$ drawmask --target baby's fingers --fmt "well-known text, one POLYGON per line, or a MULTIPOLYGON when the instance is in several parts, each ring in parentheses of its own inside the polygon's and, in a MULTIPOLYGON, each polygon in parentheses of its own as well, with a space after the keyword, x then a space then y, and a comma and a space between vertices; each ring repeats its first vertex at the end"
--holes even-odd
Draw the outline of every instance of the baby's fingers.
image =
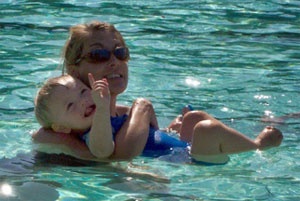
POLYGON ((90 86, 92 89, 95 82, 95 80, 92 74, 90 73, 88 73, 88 77, 90 86))
POLYGON ((101 97, 108 96, 106 95, 110 93, 107 91, 109 91, 107 83, 106 83, 102 81, 95 81, 93 85, 93 91, 99 92, 101 97))

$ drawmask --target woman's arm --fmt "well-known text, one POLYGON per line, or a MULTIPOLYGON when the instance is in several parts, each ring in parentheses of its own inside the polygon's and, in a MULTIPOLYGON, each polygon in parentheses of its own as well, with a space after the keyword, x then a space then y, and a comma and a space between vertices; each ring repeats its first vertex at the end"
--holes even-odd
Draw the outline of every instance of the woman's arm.
POLYGON ((95 158, 91 153, 85 143, 81 141, 76 137, 70 134, 62 133, 57 133, 53 131, 48 129, 40 128, 38 131, 32 134, 32 139, 34 143, 36 143, 38 150, 43 152, 50 153, 61 153, 73 156, 74 157, 85 160, 95 160, 95 158))
POLYGON ((131 159, 141 154, 146 144, 149 132, 149 128, 150 124, 157 124, 152 126, 158 127, 153 107, 150 101, 141 98, 136 100, 133 104, 128 118, 119 131, 116 136, 115 141, 115 148, 114 153, 111 157, 111 159, 124 160, 131 159))
POLYGON ((297 113, 292 113, 285 115, 277 117, 265 117, 261 120, 264 122, 273 123, 281 124, 284 124, 286 120, 294 118, 294 119, 299 118, 300 118, 300 112, 295 112, 297 113))

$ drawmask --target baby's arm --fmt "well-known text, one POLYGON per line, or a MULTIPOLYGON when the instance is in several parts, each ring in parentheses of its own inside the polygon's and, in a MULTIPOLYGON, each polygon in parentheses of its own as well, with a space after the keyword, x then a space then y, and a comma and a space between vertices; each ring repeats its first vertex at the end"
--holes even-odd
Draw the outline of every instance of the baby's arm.
POLYGON ((153 127, 158 127, 153 107, 150 101, 142 98, 138 98, 133 104, 130 111, 129 117, 118 132, 115 139, 115 151, 111 158, 112 159, 130 159, 135 157, 141 154, 144 149, 146 143, 148 138, 149 132, 149 127, 150 123, 153 127))
POLYGON ((31 136, 37 150, 43 152, 51 154, 52 153, 56 153, 58 154, 63 153, 80 159, 89 160, 94 160, 95 158, 91 153, 86 145, 83 141, 79 141, 77 137, 70 134, 54 132, 53 130, 41 128, 36 132, 31 135, 33 136, 31 136))
POLYGON ((89 135, 89 141, 88 145, 91 152, 94 155, 98 158, 106 158, 113 154, 114 148, 114 144, 112 136, 112 132, 110 118, 110 94, 108 86, 108 82, 104 79, 95 81, 93 76, 89 73, 89 79, 92 90, 92 96, 94 101, 96 105, 96 110, 94 115, 91 129, 89 135))

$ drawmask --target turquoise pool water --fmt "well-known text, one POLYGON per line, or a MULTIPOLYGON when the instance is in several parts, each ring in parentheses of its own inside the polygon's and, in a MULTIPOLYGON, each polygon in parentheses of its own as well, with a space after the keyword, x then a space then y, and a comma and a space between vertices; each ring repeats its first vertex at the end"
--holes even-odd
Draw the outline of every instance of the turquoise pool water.
POLYGON ((85 1, 57 0, 49 1, 1 0, 0 5, 0 112, 0 200, 42 201, 121 200, 285 200, 300 200, 300 148, 299 119, 289 119, 283 124, 275 125, 284 132, 284 141, 280 147, 262 152, 250 152, 232 156, 230 162, 223 166, 203 166, 180 163, 180 157, 174 158, 175 163, 141 157, 134 159, 132 163, 92 164, 63 159, 64 164, 56 157, 35 155, 29 133, 39 128, 33 113, 33 99, 38 87, 46 78, 61 74, 58 67, 61 63, 60 54, 63 45, 68 35, 68 26, 96 19, 113 23, 123 34, 131 51, 130 72, 130 81, 128 89, 119 99, 120 103, 130 105, 133 99, 141 96, 151 99, 155 107, 161 127, 165 127, 180 111, 183 106, 188 103, 215 116, 227 124, 253 138, 268 124, 260 121, 265 114, 277 116, 300 111, 300 2, 283 0, 261 1, 249 0, 223 1, 213 0, 199 1, 195 0, 177 1, 164 0, 150 1, 85 1))

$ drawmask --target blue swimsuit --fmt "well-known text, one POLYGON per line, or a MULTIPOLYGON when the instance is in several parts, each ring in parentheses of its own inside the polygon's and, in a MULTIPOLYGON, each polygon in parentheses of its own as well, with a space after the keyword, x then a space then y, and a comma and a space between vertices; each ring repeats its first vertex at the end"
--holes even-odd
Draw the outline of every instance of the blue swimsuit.
MULTIPOLYGON (((186 142, 180 140, 175 137, 172 137, 170 134, 160 130, 155 129, 151 126, 149 130, 149 135, 145 146, 142 155, 148 157, 159 157, 160 160, 171 162, 189 163, 193 163, 203 165, 216 165, 216 164, 207 162, 197 161, 193 159, 190 155, 190 144, 186 142)), ((113 140, 115 140, 117 133, 121 128, 123 124, 126 120, 129 115, 124 115, 115 117, 111 117, 111 124, 112 128, 113 140)), ((88 146, 89 138, 89 130, 81 138, 88 146)), ((228 163, 226 162, 222 163, 217 164, 221 165, 228 163)))
MULTIPOLYGON (((156 157, 164 155, 171 153, 172 149, 177 147, 182 148, 186 148, 190 145, 188 143, 171 136, 167 133, 163 131, 155 129, 151 127, 150 127, 149 131, 149 135, 144 149, 143 152, 143 156, 156 157)), ((129 115, 124 115, 115 117, 111 117, 111 122, 113 138, 114 140, 118 131, 119 131, 123 124, 126 120, 128 116, 129 115)), ((81 137, 88 145, 88 132, 81 137)))

